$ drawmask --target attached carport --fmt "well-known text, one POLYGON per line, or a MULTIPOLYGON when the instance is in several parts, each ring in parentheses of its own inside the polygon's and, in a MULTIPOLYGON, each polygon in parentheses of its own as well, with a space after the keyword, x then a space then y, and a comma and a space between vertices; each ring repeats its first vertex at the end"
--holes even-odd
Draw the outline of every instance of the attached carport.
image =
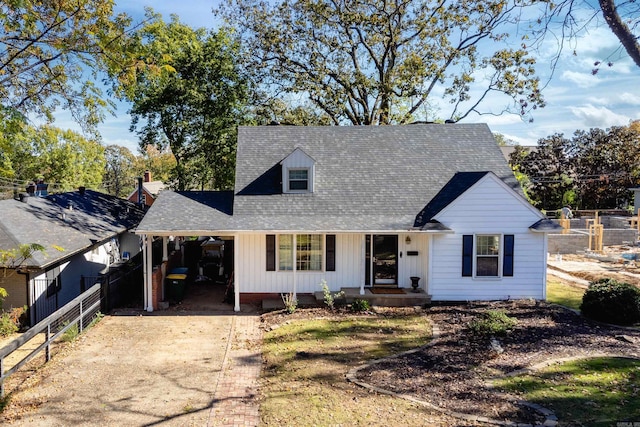
MULTIPOLYGON (((151 312, 158 308, 158 303, 164 298, 163 291, 163 286, 167 271, 166 267, 169 260, 169 244, 171 238, 176 242, 196 236, 213 236, 233 242, 237 241, 238 232, 233 225, 232 211, 233 203, 233 192, 229 191, 211 192, 200 192, 196 191, 180 192, 165 191, 160 193, 158 198, 148 211, 136 230, 136 234, 141 236, 143 248, 144 270, 144 310, 151 312), (154 265, 153 250, 153 241, 162 238, 162 258, 159 265, 154 265)), ((234 311, 240 312, 240 293, 238 275, 238 245, 233 244, 233 267, 232 271, 234 286, 234 311)))

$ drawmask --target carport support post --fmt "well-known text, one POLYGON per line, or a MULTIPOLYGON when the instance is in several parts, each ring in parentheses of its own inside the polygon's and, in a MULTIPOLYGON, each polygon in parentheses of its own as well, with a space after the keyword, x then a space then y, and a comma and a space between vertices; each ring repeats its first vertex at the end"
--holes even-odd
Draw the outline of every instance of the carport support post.
POLYGON ((153 311, 153 252, 152 248, 153 240, 152 236, 147 236, 146 246, 147 248, 146 267, 147 275, 146 277, 147 281, 146 286, 147 290, 146 295, 147 299, 146 304, 146 311, 151 312, 153 311))
MULTIPOLYGON (((162 240, 163 248, 162 269, 162 283, 164 283, 166 275, 166 271, 168 260, 168 237, 163 235, 162 240)), ((165 287, 161 286, 162 291, 160 297, 163 302, 165 299, 165 287)))
POLYGON ((150 274, 147 267, 147 255, 148 257, 147 248, 147 235, 143 233, 142 238, 142 249, 143 283, 143 309, 147 309, 146 305, 148 300, 147 293, 148 289, 147 286, 148 278, 150 274))
POLYGON ((234 312, 240 312, 240 283, 241 277, 240 262, 240 252, 239 235, 233 236, 234 242, 233 249, 234 247, 234 268, 233 272, 234 298, 234 312))

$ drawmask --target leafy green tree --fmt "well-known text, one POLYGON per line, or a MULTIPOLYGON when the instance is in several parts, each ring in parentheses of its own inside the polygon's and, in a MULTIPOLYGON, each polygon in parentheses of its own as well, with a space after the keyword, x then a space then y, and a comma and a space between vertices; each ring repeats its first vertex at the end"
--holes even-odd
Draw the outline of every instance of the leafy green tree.
POLYGON ((7 0, 0 3, 0 24, 3 30, 0 34, 0 103, 3 107, 12 108, 26 115, 32 113, 52 120, 54 111, 59 107, 68 109, 72 115, 86 130, 95 132, 95 125, 102 119, 103 109, 108 106, 94 82, 99 80, 99 72, 108 68, 122 70, 128 69, 133 62, 124 47, 127 39, 125 29, 131 22, 125 14, 114 16, 113 10, 114 0, 75 0, 71 1, 55 0, 7 0))
POLYGON ((525 116, 533 109, 544 106, 534 68, 534 60, 523 47, 511 48, 505 44, 507 25, 516 17, 517 5, 499 0, 471 0, 462 2, 361 0, 338 2, 322 0, 284 0, 273 2, 258 0, 229 0, 216 11, 232 28, 237 28, 247 48, 246 68, 253 71, 266 90, 306 97, 336 124, 373 125, 412 122, 437 99, 444 98, 452 106, 443 117, 457 122, 472 112, 482 114, 482 103, 489 97, 504 95, 508 109, 525 116), (480 53, 485 50, 491 50, 487 56, 480 53), (476 90, 481 81, 482 90, 476 90))
POLYGON ((257 103, 257 107, 253 108, 253 121, 257 124, 262 125, 275 124, 305 126, 325 126, 333 124, 330 118, 312 105, 305 104, 301 105, 291 105, 280 99, 274 98, 270 98, 257 103))
POLYGON ((578 148, 580 154, 577 160, 576 171, 580 179, 576 181, 576 188, 582 205, 588 208, 612 208, 625 206, 629 203, 631 196, 629 189, 638 185, 640 174, 640 134, 629 127, 613 127, 607 130, 597 129, 592 129, 588 131, 576 131, 573 139, 578 148))
POLYGON ((48 125, 36 127, 29 126, 22 133, 15 135, 10 144, 10 151, 13 176, 19 181, 33 180, 40 177, 51 183, 55 190, 66 191, 82 186, 93 188, 100 187, 105 166, 104 149, 99 142, 87 139, 78 133, 71 130, 64 130, 48 125))
POLYGON ((633 122, 630 126, 614 127, 606 130, 594 129, 587 131, 576 131, 570 140, 558 134, 540 140, 537 148, 528 154, 521 150, 517 150, 511 155, 510 162, 517 176, 523 174, 519 179, 529 197, 538 208, 557 209, 565 203, 577 203, 581 209, 607 209, 626 206, 630 200, 629 188, 636 187, 640 184, 640 130, 633 122))
POLYGON ((525 184, 524 191, 535 206, 541 209, 554 210, 562 207, 566 192, 574 190, 575 166, 574 158, 576 153, 572 149, 572 141, 567 139, 561 134, 555 134, 538 141, 538 147, 527 154, 524 149, 518 149, 511 154, 510 162, 513 169, 527 177, 521 176, 519 181, 525 184))
POLYGON ((237 66, 240 47, 227 32, 208 32, 204 29, 193 29, 179 21, 177 16, 172 16, 170 23, 166 23, 149 9, 147 23, 133 35, 135 42, 132 48, 137 57, 147 58, 155 65, 154 69, 144 68, 139 71, 134 80, 117 82, 117 94, 132 102, 132 129, 137 131, 142 149, 149 145, 155 146, 162 151, 168 146, 177 160, 172 175, 178 190, 194 188, 225 189, 232 187, 234 174, 236 130, 247 95, 246 83, 237 66))
POLYGON ((117 145, 110 145, 105 148, 105 170, 103 178, 103 186, 107 193, 119 197, 125 197, 135 188, 136 168, 137 158, 132 154, 128 148, 117 145))
POLYGON ((142 176, 145 171, 150 171, 152 175, 152 180, 159 180, 165 183, 170 183, 172 171, 176 164, 176 159, 169 149, 159 150, 155 145, 147 145, 136 158, 135 167, 137 176, 142 176))

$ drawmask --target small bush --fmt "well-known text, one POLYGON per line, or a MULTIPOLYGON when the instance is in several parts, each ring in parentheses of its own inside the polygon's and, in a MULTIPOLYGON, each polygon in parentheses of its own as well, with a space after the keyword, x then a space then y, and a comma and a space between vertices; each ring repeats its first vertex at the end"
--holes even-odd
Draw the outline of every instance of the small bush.
POLYGON ((5 337, 9 336, 18 331, 18 326, 11 317, 10 313, 3 313, 0 317, 0 336, 5 337))
POLYGON ((323 293, 324 302, 330 310, 333 310, 335 305, 335 299, 340 298, 344 295, 344 290, 336 293, 332 293, 329 288, 325 280, 322 280, 321 285, 323 293))
POLYGON ((351 311, 356 312, 364 312, 369 311, 371 307, 369 301, 365 300, 357 299, 352 302, 351 307, 351 311))
POLYGON ((283 302, 285 306, 286 311, 290 314, 294 313, 296 311, 298 303, 297 299, 292 292, 288 294, 281 294, 281 297, 283 302))
POLYGON ((640 322, 640 289, 630 284, 607 278, 591 282, 583 297, 580 309, 583 315, 595 320, 620 325, 629 325, 640 322))
MULTIPOLYGON (((71 342, 75 340, 78 336, 79 334, 79 330, 78 323, 76 322, 67 329, 62 335, 60 339, 64 342, 71 342)), ((65 327, 69 324, 66 322, 61 326, 65 327)))
POLYGON ((517 324, 517 320, 508 316, 503 310, 490 310, 483 313, 477 318, 470 322, 469 327, 473 334, 484 336, 503 336, 517 324))

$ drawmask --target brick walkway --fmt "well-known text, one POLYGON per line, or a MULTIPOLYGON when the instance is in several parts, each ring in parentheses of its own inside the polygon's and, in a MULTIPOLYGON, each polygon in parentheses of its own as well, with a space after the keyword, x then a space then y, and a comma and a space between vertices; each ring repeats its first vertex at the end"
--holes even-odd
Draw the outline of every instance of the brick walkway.
POLYGON ((259 326, 259 316, 254 314, 242 314, 234 317, 228 346, 209 417, 208 427, 251 427, 259 425, 258 381, 262 364, 261 348, 262 332, 259 326))

